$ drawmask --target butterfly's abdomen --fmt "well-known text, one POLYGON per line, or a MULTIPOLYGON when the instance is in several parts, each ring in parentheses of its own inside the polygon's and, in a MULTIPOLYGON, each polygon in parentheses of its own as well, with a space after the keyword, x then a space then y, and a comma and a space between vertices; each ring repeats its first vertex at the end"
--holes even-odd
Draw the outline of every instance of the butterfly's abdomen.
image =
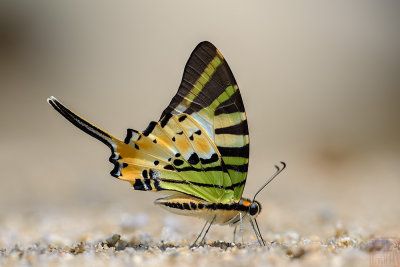
POLYGON ((219 224, 233 224, 239 222, 239 212, 241 212, 243 216, 248 210, 246 206, 235 203, 230 204, 214 203, 207 202, 203 200, 194 197, 178 194, 180 195, 173 195, 168 197, 157 199, 154 203, 173 213, 181 215, 197 217, 202 218, 208 221, 212 220, 213 217, 216 216, 214 223, 219 224))

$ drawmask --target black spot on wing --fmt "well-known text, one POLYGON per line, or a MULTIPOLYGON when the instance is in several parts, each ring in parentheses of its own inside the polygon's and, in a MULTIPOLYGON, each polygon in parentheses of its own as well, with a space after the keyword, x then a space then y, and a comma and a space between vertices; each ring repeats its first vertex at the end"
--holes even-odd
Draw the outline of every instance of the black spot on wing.
POLYGON ((164 169, 169 170, 174 170, 174 167, 171 165, 166 165, 165 164, 164 169))
POLYGON ((179 117, 178 121, 179 119, 179 122, 183 122, 187 117, 188 116, 184 115, 180 117, 179 117))
POLYGON ((175 166, 180 166, 185 162, 179 159, 175 159, 173 162, 175 166))
POLYGON ((188 163, 192 165, 194 165, 198 164, 200 160, 197 154, 198 153, 192 153, 188 160, 188 163))

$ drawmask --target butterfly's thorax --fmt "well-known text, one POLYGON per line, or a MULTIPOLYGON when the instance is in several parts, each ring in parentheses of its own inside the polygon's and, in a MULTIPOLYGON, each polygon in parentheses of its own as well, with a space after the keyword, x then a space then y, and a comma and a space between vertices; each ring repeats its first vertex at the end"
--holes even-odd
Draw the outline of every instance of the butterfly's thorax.
POLYGON ((190 196, 182 195, 174 195, 163 198, 157 199, 154 203, 162 207, 171 212, 181 215, 199 217, 209 221, 215 216, 214 223, 221 224, 237 224, 240 220, 240 212, 243 218, 249 211, 249 208, 252 202, 248 199, 244 198, 240 199, 240 201, 231 203, 224 204, 220 203, 212 203, 196 198, 190 196))

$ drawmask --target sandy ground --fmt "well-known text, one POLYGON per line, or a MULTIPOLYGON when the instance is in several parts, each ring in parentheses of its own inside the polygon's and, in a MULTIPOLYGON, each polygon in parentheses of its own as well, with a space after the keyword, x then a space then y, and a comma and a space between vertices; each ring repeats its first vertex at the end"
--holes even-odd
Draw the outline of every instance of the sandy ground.
MULTIPOLYGON (((201 266, 217 265, 227 266, 366 266, 383 255, 389 259, 391 254, 399 256, 399 239, 375 240, 374 233, 366 231, 360 226, 347 227, 340 223, 335 223, 328 218, 320 218, 320 222, 311 222, 315 228, 327 228, 320 234, 305 234, 300 231, 289 230, 273 231, 263 233, 268 245, 260 246, 256 241, 250 227, 244 227, 244 243, 232 243, 232 232, 217 226, 210 231, 205 246, 189 248, 201 226, 198 222, 173 216, 150 216, 145 213, 132 214, 112 209, 97 213, 80 213, 68 214, 37 215, 26 218, 18 217, 2 218, 0 234, 0 265, 5 266, 127 266, 137 265, 142 266, 201 266), (390 242, 389 246, 383 242, 390 242)), ((264 222, 262 229, 266 227, 272 228, 270 224, 264 222)), ((398 259, 392 262, 399 264, 398 259)))

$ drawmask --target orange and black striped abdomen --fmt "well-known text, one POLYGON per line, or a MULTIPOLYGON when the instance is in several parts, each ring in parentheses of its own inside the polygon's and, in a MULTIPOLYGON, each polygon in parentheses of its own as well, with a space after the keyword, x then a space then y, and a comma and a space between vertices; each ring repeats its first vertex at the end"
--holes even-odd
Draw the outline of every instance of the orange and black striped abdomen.
POLYGON ((242 199, 238 202, 234 203, 229 203, 225 204, 221 203, 210 203, 200 199, 189 196, 183 195, 175 195, 164 198, 158 199, 154 203, 171 212, 182 215, 198 217, 203 218, 209 221, 215 216, 214 223, 221 224, 236 224, 240 219, 239 213, 242 213, 242 217, 243 216, 250 211, 249 210, 251 203, 248 199, 242 199))

